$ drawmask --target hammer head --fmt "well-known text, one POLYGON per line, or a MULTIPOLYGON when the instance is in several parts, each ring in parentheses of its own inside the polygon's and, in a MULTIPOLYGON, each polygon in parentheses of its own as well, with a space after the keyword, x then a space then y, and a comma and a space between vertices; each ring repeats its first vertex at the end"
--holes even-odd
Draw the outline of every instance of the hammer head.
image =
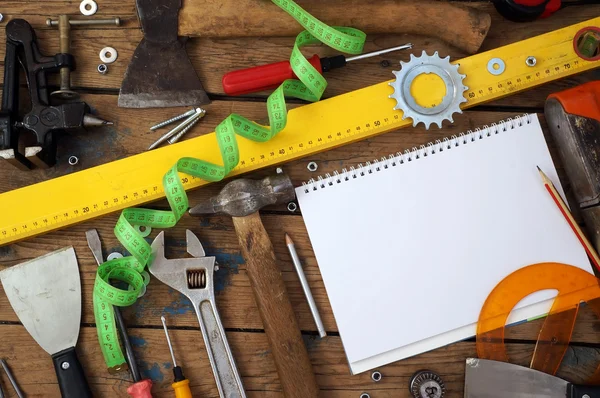
POLYGON ((212 198, 208 201, 200 204, 190 210, 190 214, 195 216, 207 214, 223 213, 235 217, 242 217, 247 216, 256 212, 263 207, 268 205, 286 203, 292 201, 295 197, 295 192, 290 178, 284 174, 278 174, 276 175, 267 177, 261 180, 241 179, 237 179, 227 184, 218 195, 212 198))

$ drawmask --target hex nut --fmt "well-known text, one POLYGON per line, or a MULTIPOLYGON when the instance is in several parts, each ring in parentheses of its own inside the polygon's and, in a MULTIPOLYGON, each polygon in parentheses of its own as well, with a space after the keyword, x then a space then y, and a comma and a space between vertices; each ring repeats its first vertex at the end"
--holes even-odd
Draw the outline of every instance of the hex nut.
POLYGON ((295 212, 297 209, 297 205, 296 203, 292 201, 293 202, 289 202, 287 206, 288 211, 293 212, 295 212))
POLYGON ((316 162, 312 161, 308 163, 307 168, 309 171, 313 172, 317 170, 318 168, 318 166, 316 162))
POLYGON ((370 395, 368 393, 364 392, 360 395, 360 398, 370 398, 370 395))
POLYGON ((99 73, 104 75, 105 74, 108 72, 108 68, 106 64, 101 63, 101 64, 98 65, 97 70, 99 73))
POLYGON ((77 156, 70 156, 68 159, 68 161, 69 165, 74 166, 78 164, 79 160, 77 156))
POLYGON ((532 67, 536 65, 537 61, 536 57, 530 56, 528 57, 527 57, 525 62, 527 66, 532 67))

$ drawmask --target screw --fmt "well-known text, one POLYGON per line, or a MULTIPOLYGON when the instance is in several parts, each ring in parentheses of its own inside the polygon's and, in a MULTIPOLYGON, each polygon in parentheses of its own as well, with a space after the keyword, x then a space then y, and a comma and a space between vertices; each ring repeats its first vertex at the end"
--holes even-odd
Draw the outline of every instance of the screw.
POLYGON ((535 57, 531 56, 530 56, 526 58, 526 62, 525 60, 527 66, 532 67, 536 65, 537 61, 535 57))
MULTIPOLYGON (((111 25, 120 26, 121 22, 119 17, 112 19, 100 19, 72 20, 68 20, 69 25, 75 26, 80 25, 111 25)), ((50 27, 56 26, 60 25, 58 20, 52 20, 51 18, 47 18, 46 25, 50 27)))
POLYGON ((297 206, 295 202, 289 202, 287 206, 288 211, 293 212, 295 212, 297 210, 297 206))
POLYGON ((148 150, 154 149, 163 142, 178 133, 183 129, 190 123, 195 119, 203 115, 206 112, 200 108, 196 108, 195 111, 196 113, 186 119, 174 128, 164 134, 149 147, 148 150))
POLYGON ((97 71, 101 74, 106 74, 108 72, 108 68, 106 64, 99 64, 97 68, 97 71))
POLYGON ((150 128, 151 131, 154 131, 162 127, 187 117, 195 114, 196 113, 196 109, 192 109, 184 113, 169 119, 159 123, 151 127, 150 128))
POLYGON ((201 110, 198 114, 193 116, 195 118, 178 133, 170 138, 168 141, 169 144, 173 144, 175 143, 195 125, 206 113, 207 112, 202 109, 201 110))
POLYGON ((382 374, 378 371, 374 371, 371 375, 372 380, 376 382, 377 382, 381 381, 382 377, 382 374))
POLYGON ((70 364, 66 361, 61 363, 61 368, 64 370, 66 370, 70 368, 70 364))
POLYGON ((77 156, 70 156, 68 160, 69 165, 74 166, 78 164, 79 160, 77 156))
POLYGON ((309 162, 307 166, 307 169, 312 172, 316 171, 318 168, 318 166, 316 162, 312 161, 313 162, 309 162))
MULTIPOLYGON (((73 99, 79 97, 77 93, 71 90, 70 83, 70 76, 71 70, 67 67, 62 67, 60 70, 60 90, 52 92, 51 95, 62 99, 73 99)), ((69 17, 66 15, 60 15, 58 21, 60 44, 60 52, 64 54, 70 53, 70 28, 69 17)))

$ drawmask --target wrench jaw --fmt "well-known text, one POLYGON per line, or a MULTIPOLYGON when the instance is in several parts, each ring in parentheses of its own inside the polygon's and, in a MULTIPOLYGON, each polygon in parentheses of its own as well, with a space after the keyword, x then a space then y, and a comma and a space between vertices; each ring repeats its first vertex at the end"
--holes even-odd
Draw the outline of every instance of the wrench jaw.
POLYGON ((159 233, 151 245, 153 260, 150 264, 149 269, 150 273, 159 280, 187 297, 192 304, 197 316, 219 393, 219 397, 234 398, 246 398, 241 378, 238 371, 221 322, 215 302, 214 289, 214 271, 216 267, 216 260, 214 256, 206 257, 204 250, 197 236, 188 230, 186 233, 188 253, 195 257, 180 259, 166 259, 164 253, 164 232, 159 233))

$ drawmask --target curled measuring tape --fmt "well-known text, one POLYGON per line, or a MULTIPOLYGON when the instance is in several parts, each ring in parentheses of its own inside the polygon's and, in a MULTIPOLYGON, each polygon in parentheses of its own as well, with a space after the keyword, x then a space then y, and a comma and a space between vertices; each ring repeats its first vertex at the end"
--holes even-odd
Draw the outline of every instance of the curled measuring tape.
POLYGON ((163 185, 171 211, 164 211, 136 208, 124 210, 120 216, 114 231, 118 239, 131 256, 106 262, 98 270, 94 290, 94 313, 100 342, 105 361, 109 369, 118 369, 125 361, 116 333, 113 305, 128 306, 135 302, 144 282, 141 273, 150 262, 151 247, 139 233, 138 226, 164 229, 173 227, 188 209, 188 200, 179 173, 187 174, 212 182, 222 180, 239 163, 239 152, 236 140, 236 135, 258 142, 268 141, 281 131, 287 123, 287 110, 284 97, 293 97, 313 102, 320 99, 327 85, 326 80, 308 61, 300 51, 301 47, 321 42, 341 52, 355 54, 362 52, 366 36, 361 30, 344 27, 331 27, 318 20, 291 0, 271 0, 284 10, 306 29, 296 37, 290 60, 291 67, 298 79, 285 80, 267 99, 269 126, 262 126, 240 115, 231 114, 216 127, 215 132, 224 165, 220 165, 189 157, 180 159, 163 177, 163 185), (113 278, 130 285, 130 290, 119 289, 109 283, 113 278))

